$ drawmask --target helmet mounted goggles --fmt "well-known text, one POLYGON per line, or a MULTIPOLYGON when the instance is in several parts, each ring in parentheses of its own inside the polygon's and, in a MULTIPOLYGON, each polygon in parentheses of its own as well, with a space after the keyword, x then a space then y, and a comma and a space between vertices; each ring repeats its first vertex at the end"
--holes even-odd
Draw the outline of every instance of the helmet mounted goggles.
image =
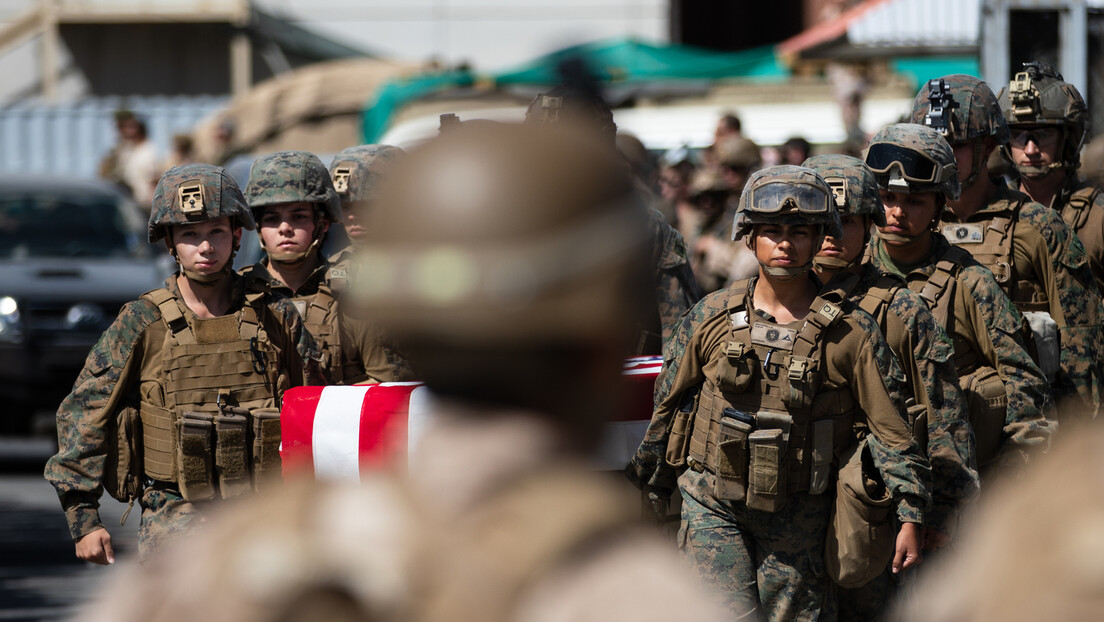
POLYGON ((865 160, 866 164, 877 176, 890 176, 887 189, 895 191, 912 192, 908 182, 920 184, 937 184, 946 180, 949 175, 955 174, 954 167, 940 166, 938 162, 925 153, 891 143, 874 143, 868 149, 865 160))
POLYGON ((835 199, 821 187, 810 182, 794 180, 777 180, 755 186, 751 189, 747 204, 747 211, 767 215, 781 215, 797 213, 806 214, 824 214, 828 212, 831 204, 835 199))

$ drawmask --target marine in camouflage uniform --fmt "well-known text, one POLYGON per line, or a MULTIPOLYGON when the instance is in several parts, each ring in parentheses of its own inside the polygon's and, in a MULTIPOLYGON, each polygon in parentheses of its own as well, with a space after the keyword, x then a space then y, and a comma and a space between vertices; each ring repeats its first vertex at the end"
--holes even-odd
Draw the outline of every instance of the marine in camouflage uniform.
MULTIPOLYGON (((216 411, 228 406, 279 408, 283 391, 292 386, 322 383, 317 348, 290 302, 265 294, 246 294, 242 278, 232 272, 232 250, 222 267, 199 270, 181 262, 181 271, 167 280, 164 287, 126 305, 89 354, 72 390, 57 411, 59 452, 47 462, 45 477, 56 488, 80 556, 82 538, 107 538, 100 549, 85 559, 102 563, 113 561, 109 540, 98 513, 99 499, 105 488, 115 490, 123 473, 114 472, 118 465, 110 459, 123 434, 132 434, 126 448, 136 457, 132 466, 135 483, 127 495, 138 500, 142 509, 139 555, 145 558, 169 540, 188 532, 204 515, 209 501, 186 502, 180 481, 150 470, 167 466, 150 462, 157 455, 170 454, 168 442, 156 434, 155 422, 179 430, 183 410, 216 411), (181 290, 200 291, 201 306, 210 301, 201 293, 222 292, 230 304, 224 315, 210 318, 209 303, 202 318, 186 303, 181 290), (143 426, 122 416, 129 407, 140 412, 143 426), (195 334, 195 343, 187 346, 185 336, 195 334), (246 342, 241 335, 249 330, 254 336, 246 342), (224 348, 225 354, 207 352, 213 348, 224 348), (165 422, 153 417, 164 412, 165 422)), ((172 168, 162 177, 156 190, 149 225, 150 244, 165 239, 175 257, 174 236, 188 236, 187 225, 229 217, 235 252, 243 229, 254 229, 254 222, 237 185, 223 169, 201 163, 172 168)), ((178 464, 169 470, 179 473, 185 470, 178 464)), ((232 493, 223 487, 223 497, 232 493)))
POLYGON ((1000 287, 1031 323, 1037 361, 1051 381, 1060 417, 1081 420, 1095 417, 1104 400, 1104 310, 1082 243, 1058 214, 1019 192, 991 182, 988 173, 988 157, 1011 137, 995 96, 985 83, 974 77, 959 74, 942 77, 942 92, 952 98, 940 97, 939 79, 928 82, 915 98, 911 121, 929 125, 941 132, 961 159, 972 153, 970 169, 961 161, 958 169, 971 171, 961 179, 962 198, 948 203, 941 216, 941 231, 950 240, 992 271, 1000 287), (1057 332, 1058 360, 1054 362, 1053 347, 1053 332, 1057 332), (933 114, 932 82, 936 88, 933 114))
POLYGON ((1085 248, 1090 268, 1095 277, 1098 289, 1104 293, 1104 196, 1096 186, 1078 178, 1077 171, 1081 163, 1081 151, 1089 133, 1089 109, 1075 86, 1063 81, 1062 76, 1047 64, 1029 62, 997 97, 1012 137, 1010 143, 1001 147, 1001 153, 1016 169, 1019 179, 1010 181, 1010 186, 1028 195, 1034 200, 1055 210, 1076 233, 1085 248))
MULTIPOLYGON (((909 392, 908 415, 916 435, 925 449, 932 472, 932 509, 925 514, 925 549, 937 548, 956 531, 960 511, 979 489, 973 436, 966 414, 966 405, 954 366, 952 342, 919 295, 909 289, 902 278, 884 273, 862 258, 873 225, 886 226, 885 215, 874 174, 858 158, 835 154, 810 157, 802 165, 817 171, 833 187, 845 234, 839 239, 827 238, 813 264, 826 290, 838 289, 855 304, 872 315, 905 374, 909 392), (862 231, 859 239, 847 234, 862 231)), ((851 589, 836 587, 840 618, 846 620, 874 620, 883 615, 894 585, 888 567, 884 573, 863 587, 851 589)))
MULTIPOLYGON (((771 620, 835 620, 835 609, 824 560, 825 540, 835 495, 826 486, 838 467, 834 458, 856 442, 852 426, 862 421, 870 431, 867 447, 892 499, 893 510, 903 526, 897 544, 895 571, 919 562, 919 527, 930 500, 930 468, 906 421, 904 375, 871 316, 848 301, 831 295, 814 299, 806 317, 780 322, 756 304, 756 288, 807 278, 806 294, 820 288, 808 269, 820 239, 812 240, 805 265, 778 265, 760 257, 760 276, 706 296, 683 317, 678 330, 665 349, 663 369, 657 382, 654 413, 644 440, 626 471, 631 481, 659 502, 677 485, 684 501, 679 546, 709 586, 723 592, 733 616, 760 615, 771 620), (789 485, 770 479, 769 445, 746 445, 777 437, 780 429, 795 445, 781 451, 787 456, 775 473, 788 472, 789 485), (797 341, 814 343, 807 368, 800 365, 797 341), (738 426, 733 420, 753 420, 751 435, 727 437, 738 426), (793 339, 791 354, 769 347, 764 358, 762 340, 774 344, 793 339), (763 505, 772 487, 787 500, 781 507, 763 505), (745 347, 749 323, 753 346, 745 347)), ((814 235, 839 234, 839 222, 828 185, 811 169, 788 166, 764 169, 753 176, 745 189, 733 236, 739 238, 766 225, 771 235, 783 236, 788 227, 815 224, 814 235)))
MULTIPOLYGON (((654 270, 655 313, 642 323, 635 351, 638 355, 659 354, 677 326, 681 315, 700 299, 702 294, 689 263, 686 242, 682 235, 670 225, 659 211, 645 205, 640 205, 647 213, 647 219, 652 236, 652 248, 651 259, 654 270)), ((526 123, 545 125, 566 124, 596 133, 612 149, 616 149, 616 127, 612 112, 601 97, 566 87, 557 87, 546 93, 539 94, 530 105, 526 115, 526 123)))
POLYGON ((905 277, 911 290, 920 294, 953 340, 954 359, 976 436, 979 468, 1022 465, 1031 453, 1047 446, 1056 427, 1052 397, 1044 376, 1029 354, 1022 333, 1022 319, 1010 300, 1001 290, 992 273, 959 248, 930 229, 944 201, 959 195, 958 173, 951 148, 937 131, 915 124, 893 124, 879 131, 868 146, 866 161, 875 174, 886 206, 887 226, 880 228, 871 245, 870 260, 877 268, 905 277), (919 222, 924 208, 911 205, 931 199, 931 221, 919 222))
POLYGON ((281 151, 258 158, 252 166, 245 196, 258 224, 258 236, 266 255, 259 263, 241 270, 250 291, 271 291, 293 302, 322 351, 322 366, 330 384, 374 383, 409 379, 410 372, 381 332, 366 322, 354 320, 342 311, 341 293, 344 288, 348 267, 335 265, 322 256, 320 249, 331 224, 342 221, 341 202, 326 168, 316 156, 306 151, 281 151), (300 209, 310 209, 313 228, 309 245, 303 249, 286 249, 275 245, 294 238, 296 228, 305 228, 302 223, 292 224, 300 209), (274 240, 265 241, 262 229, 274 230, 274 240))

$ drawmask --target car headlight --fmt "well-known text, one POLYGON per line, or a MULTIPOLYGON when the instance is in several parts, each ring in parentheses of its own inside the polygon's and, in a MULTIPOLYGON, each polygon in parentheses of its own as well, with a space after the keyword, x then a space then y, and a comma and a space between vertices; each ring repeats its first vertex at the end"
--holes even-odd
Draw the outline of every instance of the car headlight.
POLYGON ((17 301, 13 298, 9 296, 0 297, 0 342, 18 343, 22 341, 23 337, 23 323, 21 318, 17 301))

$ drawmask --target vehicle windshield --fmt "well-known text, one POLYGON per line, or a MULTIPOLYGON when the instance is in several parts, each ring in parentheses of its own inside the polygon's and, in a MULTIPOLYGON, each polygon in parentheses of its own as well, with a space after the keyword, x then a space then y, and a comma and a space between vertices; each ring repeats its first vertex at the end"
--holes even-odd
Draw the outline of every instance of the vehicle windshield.
POLYGON ((144 254, 145 249, 133 228, 128 226, 119 202, 110 196, 54 195, 43 192, 20 194, 0 194, 0 258, 17 260, 33 258, 80 257, 104 258, 113 257, 132 257, 144 254))

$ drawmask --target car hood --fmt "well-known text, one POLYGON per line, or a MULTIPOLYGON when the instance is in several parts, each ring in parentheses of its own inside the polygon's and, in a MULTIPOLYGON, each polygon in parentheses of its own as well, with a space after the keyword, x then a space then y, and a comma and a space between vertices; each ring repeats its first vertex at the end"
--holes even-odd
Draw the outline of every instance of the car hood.
POLYGON ((83 258, 79 260, 69 259, 38 259, 22 261, 0 260, 0 296, 12 296, 16 298, 54 299, 61 300, 114 301, 136 299, 141 293, 160 286, 165 276, 154 258, 140 259, 91 259, 83 258))

